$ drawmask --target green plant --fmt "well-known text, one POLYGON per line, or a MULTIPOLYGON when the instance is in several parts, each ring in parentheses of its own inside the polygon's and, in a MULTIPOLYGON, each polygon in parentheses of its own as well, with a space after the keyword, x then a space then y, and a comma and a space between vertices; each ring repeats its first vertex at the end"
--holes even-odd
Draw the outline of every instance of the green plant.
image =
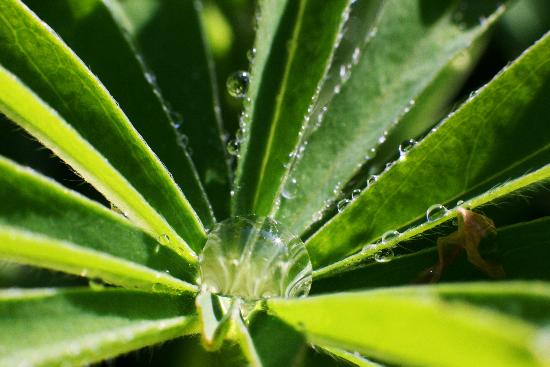
MULTIPOLYGON (((269 366, 352 364, 367 366, 390 363, 429 366, 550 366, 550 267, 550 218, 526 217, 516 198, 538 193, 550 176, 549 155, 550 35, 543 37, 430 130, 481 53, 490 29, 507 8, 500 1, 360 0, 260 0, 250 73, 231 83, 232 94, 246 97, 236 140, 228 141, 231 160, 226 153, 211 57, 204 41, 199 1, 160 0, 23 0, 0 1, 0 111, 67 163, 110 202, 112 211, 10 160, 0 157, 0 259, 73 274, 90 279, 89 286, 1 290, 0 296, 0 366, 86 364, 178 338, 182 344, 166 344, 153 357, 175 356, 191 363, 269 366), (271 297, 254 302, 215 295, 217 284, 200 287, 198 257, 215 222, 229 216, 257 215, 255 224, 243 223, 220 244, 220 249, 233 248, 242 234, 261 250, 280 246, 276 225, 303 238, 313 267, 312 295, 304 298, 271 297), (451 265, 444 250, 438 260, 436 239, 441 250, 465 248, 474 267, 462 256, 451 265), (428 281, 440 276, 446 285, 410 285, 428 268, 428 281), (478 213, 481 207, 489 217, 503 218, 495 236, 491 220, 478 213), (200 334, 209 353, 201 352, 193 336, 200 334), (486 274, 501 277, 505 271, 505 281, 489 281, 486 274), (459 228, 453 235, 453 220, 457 217, 459 228), (190 354, 177 353, 184 345, 190 354)), ((288 281, 278 272, 258 285, 271 289, 272 283, 290 293, 288 281)), ((308 264, 298 261, 302 288, 309 288, 308 264)), ((199 260, 227 264, 219 249, 199 260)), ((241 273, 237 287, 265 274, 241 273)), ((255 255, 236 264, 243 269, 254 269, 255 255)), ((239 288, 224 296, 248 294, 239 288)), ((255 287, 250 298, 262 296, 255 287)))

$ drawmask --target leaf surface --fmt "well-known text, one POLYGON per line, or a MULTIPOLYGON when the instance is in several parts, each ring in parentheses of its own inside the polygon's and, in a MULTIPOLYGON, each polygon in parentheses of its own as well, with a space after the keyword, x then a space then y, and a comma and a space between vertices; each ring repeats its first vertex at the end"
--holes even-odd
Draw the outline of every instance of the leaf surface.
MULTIPOLYGON (((531 173, 524 174, 545 165, 550 157, 550 127, 544 120, 550 111, 547 97, 550 92, 550 38, 548 34, 539 41, 446 119, 425 138, 383 174, 340 214, 335 217, 309 239, 307 245, 313 263, 318 267, 348 254, 377 239, 387 231, 406 228, 425 220, 426 211, 431 205, 439 203, 452 208, 458 200, 466 200, 466 207, 475 208, 530 185, 548 179, 549 166, 545 166, 531 173), (496 187, 507 180, 513 180, 496 187)), ((451 210, 444 218, 430 221, 409 229, 396 239, 382 245, 389 246, 426 230, 456 215, 456 210, 451 210)))
POLYGON ((46 2, 38 0, 25 0, 26 4, 44 21, 57 32, 64 41, 96 75, 118 103, 133 125, 170 172, 192 206, 206 226, 213 225, 213 214, 193 164, 185 148, 183 139, 174 127, 175 123, 154 83, 154 75, 148 70, 136 48, 112 13, 107 2, 96 0, 55 0, 46 2))
MULTIPOLYGON (((485 34, 503 9, 498 7, 499 1, 488 1, 481 4, 475 1, 451 2, 409 0, 403 1, 385 1, 375 27, 370 34, 368 42, 359 48, 359 53, 350 74, 343 73, 343 81, 337 86, 318 127, 303 144, 304 149, 289 175, 290 181, 296 183, 295 196, 292 200, 283 200, 276 218, 289 228, 291 232, 301 234, 314 223, 322 219, 326 211, 340 196, 343 188, 373 156, 378 146, 386 140, 393 130, 402 129, 401 122, 409 124, 405 117, 413 108, 416 100, 425 94, 433 83, 438 83, 441 73, 461 54, 468 51, 473 43, 485 34), (463 17, 461 21, 456 20, 458 16, 463 17)), ((440 92, 446 95, 450 91, 440 92)))
POLYGON ((260 16, 255 47, 257 52, 252 65, 249 97, 252 102, 245 111, 246 116, 241 127, 242 142, 236 180, 236 190, 233 202, 233 213, 239 215, 254 213, 260 216, 265 216, 270 214, 280 193, 295 150, 299 142, 311 100, 327 71, 344 18, 344 14, 350 3, 348 0, 320 1, 303 0, 295 1, 283 1, 265 0, 260 3, 260 16))
MULTIPOLYGON (((550 218, 545 217, 540 219, 499 228, 497 236, 481 242, 480 249, 482 256, 489 256, 503 266, 507 279, 550 280, 550 270, 547 265, 547 260, 550 256, 550 218)), ((339 268, 332 272, 318 272, 312 287, 311 293, 323 293, 348 290, 395 286, 414 282, 419 277, 420 273, 434 264, 439 259, 436 247, 432 247, 407 255, 398 256, 388 263, 377 263, 371 258, 339 268)), ((484 280, 487 276, 476 269, 469 263, 465 257, 461 257, 451 264, 444 270, 441 281, 446 282, 451 281, 484 280)), ((414 244, 406 246, 411 248, 414 244)))
POLYGON ((190 298, 115 289, 96 291, 76 288, 71 290, 49 289, 22 291, 15 289, 0 292, 0 324, 3 331, 0 335, 0 364, 5 366, 22 365, 47 366, 64 364, 79 365, 92 363, 147 346, 159 343, 184 335, 196 332, 196 318, 193 314, 193 302, 190 298))
POLYGON ((223 219, 229 215, 229 196, 230 178, 225 147, 219 99, 213 61, 206 41, 201 18, 202 5, 200 1, 194 0, 185 1, 177 0, 134 0, 119 2, 124 12, 121 21, 134 39, 160 90, 164 99, 168 102, 170 111, 179 132, 187 137, 186 142, 202 182, 210 199, 218 218, 223 219))
POLYGON ((379 359, 415 365, 432 366, 496 365, 501 366, 541 366, 548 363, 546 351, 548 347, 547 331, 543 328, 545 321, 540 315, 550 310, 550 287, 544 283, 502 283, 456 284, 451 286, 407 287, 366 292, 345 293, 291 300, 269 300, 269 308, 280 318, 293 325, 301 325, 309 340, 315 343, 357 351, 379 359))
POLYGON ((112 202, 155 236, 166 235, 170 238, 170 245, 190 261, 194 261, 194 255, 188 246, 199 249, 205 238, 205 230, 196 214, 165 168, 132 126, 122 111, 98 80, 63 42, 42 22, 19 1, 10 0, 0 3, 0 69, 2 89, 0 93, 0 109, 12 120, 19 124, 68 163, 112 202))
POLYGON ((23 263, 64 271, 94 279, 100 279, 110 284, 158 290, 185 291, 194 291, 195 286, 175 278, 193 280, 194 271, 173 251, 161 245, 151 236, 132 225, 123 217, 75 193, 32 171, 0 157, 0 239, 0 257, 23 263))

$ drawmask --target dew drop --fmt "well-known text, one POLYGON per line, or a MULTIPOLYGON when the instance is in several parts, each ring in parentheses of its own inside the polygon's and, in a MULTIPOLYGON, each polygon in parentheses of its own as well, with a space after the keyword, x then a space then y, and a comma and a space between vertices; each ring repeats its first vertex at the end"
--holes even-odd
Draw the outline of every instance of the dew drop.
POLYGON ((359 189, 354 189, 351 194, 351 199, 354 200, 361 194, 361 190, 359 189))
POLYGON ((163 245, 168 245, 170 242, 170 237, 166 234, 161 234, 158 238, 158 242, 162 244, 163 245))
POLYGON ((323 215, 322 211, 319 211, 315 212, 312 216, 312 218, 313 222, 317 222, 321 220, 323 216, 323 215))
POLYGON ((431 206, 430 206, 426 212, 426 218, 428 222, 432 222, 437 220, 445 216, 447 212, 447 210, 443 205, 439 204, 435 204, 431 206))
POLYGON ((352 201, 348 199, 341 199, 337 204, 337 209, 339 213, 343 211, 347 205, 352 201))
POLYGON ((464 200, 458 200, 456 204, 456 206, 460 206, 464 204, 464 200))
POLYGON ((392 230, 385 232, 382 236, 381 241, 382 243, 386 243, 395 240, 400 234, 401 233, 396 230, 392 230))
POLYGON ((294 198, 295 198, 297 191, 297 180, 294 178, 292 178, 287 181, 281 194, 285 199, 290 200, 294 198))
POLYGON ((372 175, 367 181, 367 185, 368 187, 372 185, 377 181, 378 177, 377 175, 372 175))
POLYGON ((383 249, 377 252, 374 256, 375 261, 379 263, 386 263, 390 262, 393 258, 394 254, 392 249, 388 248, 389 249, 383 249))
POLYGON ((226 81, 226 85, 228 93, 233 97, 238 98, 244 98, 247 92, 250 80, 250 76, 248 72, 244 71, 237 71, 230 75, 226 81))
POLYGON ((367 253, 372 251, 376 249, 377 245, 373 244, 369 244, 362 247, 364 248, 361 249, 361 253, 367 253))
POLYGON ((399 145, 399 152, 401 157, 405 156, 417 143, 417 141, 413 139, 410 139, 405 141, 399 145))
POLYGON ((239 153, 239 148, 240 144, 239 144, 238 140, 234 139, 236 140, 229 140, 226 145, 226 148, 228 153, 233 156, 237 156, 239 153))
POLYGON ((247 53, 247 58, 249 62, 252 62, 254 59, 257 51, 256 48, 251 48, 247 53))
POLYGON ((356 47, 353 52, 352 56, 352 60, 353 64, 357 64, 359 61, 360 56, 361 52, 359 48, 357 47, 356 47))
POLYGON ((311 286, 312 274, 312 267, 305 246, 301 240, 282 228, 280 224, 271 218, 249 216, 231 218, 217 224, 208 235, 207 240, 199 259, 201 278, 201 287, 206 290, 219 295, 235 297, 250 301, 273 297, 295 297, 307 295, 311 286))

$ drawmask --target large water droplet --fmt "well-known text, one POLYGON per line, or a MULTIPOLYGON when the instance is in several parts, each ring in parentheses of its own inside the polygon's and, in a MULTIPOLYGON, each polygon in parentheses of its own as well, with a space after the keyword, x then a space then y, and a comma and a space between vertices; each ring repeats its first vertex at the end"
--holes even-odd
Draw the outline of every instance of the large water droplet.
POLYGON ((375 261, 379 263, 385 263, 389 262, 393 259, 394 255, 393 250, 390 248, 386 249, 383 249, 377 252, 374 256, 375 261))
POLYGON ((397 230, 392 230, 385 232, 382 236, 381 241, 382 243, 386 243, 390 241, 392 241, 397 238, 400 234, 397 230))
POLYGON ((201 277, 201 286, 206 290, 219 295, 237 297, 247 300, 255 300, 277 296, 288 297, 296 297, 308 294, 311 286, 312 276, 312 268, 309 256, 302 241, 280 227, 279 223, 270 218, 258 217, 234 217, 217 224, 209 234, 204 248, 199 258, 201 277))
POLYGON ((248 72, 244 71, 237 71, 230 75, 227 80, 226 83, 227 90, 230 95, 236 98, 244 98, 247 92, 250 80, 250 76, 248 72))
POLYGON ((443 205, 439 204, 435 204, 431 206, 430 206, 426 212, 426 220, 430 222, 435 221, 441 218, 446 215, 447 211, 447 210, 443 205))

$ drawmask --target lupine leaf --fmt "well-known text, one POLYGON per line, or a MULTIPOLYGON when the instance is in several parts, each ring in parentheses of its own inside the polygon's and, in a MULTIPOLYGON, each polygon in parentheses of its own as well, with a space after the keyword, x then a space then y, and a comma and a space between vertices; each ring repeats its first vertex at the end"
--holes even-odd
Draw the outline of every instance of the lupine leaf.
POLYGON ((550 309, 550 287, 544 283, 476 283, 423 287, 407 287, 366 292, 345 293, 294 300, 275 299, 268 302, 270 310, 288 323, 301 326, 311 342, 357 351, 384 361, 426 366, 463 366, 467 365, 516 366, 541 366, 548 363, 546 351, 549 346, 544 317, 550 309))
POLYGON ((0 364, 5 366, 22 365, 45 366, 65 364, 78 365, 88 364, 180 336, 197 332, 197 323, 192 300, 188 297, 149 294, 135 291, 108 289, 97 291, 77 288, 72 290, 48 289, 23 291, 19 290, 0 291, 0 323, 2 331, 0 335, 0 364))
MULTIPOLYGON (((550 218, 546 217, 534 221, 516 224, 500 228, 496 237, 484 239, 480 246, 480 252, 485 256, 489 256, 502 265, 507 279, 539 279, 550 280, 550 270, 546 263, 550 255, 550 218)), ((398 256, 388 263, 378 263, 371 261, 359 262, 353 266, 341 267, 339 271, 323 273, 319 272, 313 284, 312 293, 321 293, 378 287, 395 286, 415 282, 422 271, 433 265, 438 260, 437 249, 433 247, 408 255, 398 256)), ((486 275, 473 268, 466 258, 462 257, 445 269, 442 275, 441 281, 461 281, 487 279, 486 275)))
POLYGON ((237 171, 236 184, 236 191, 233 202, 233 213, 239 215, 253 213, 262 216, 270 214, 280 193, 292 159, 292 154, 300 141, 300 132, 306 121, 305 117, 312 102, 311 98, 320 84, 328 68, 343 21, 343 14, 350 0, 318 1, 305 0, 295 1, 283 1, 265 0, 260 3, 260 19, 258 27, 256 43, 256 55, 252 64, 250 92, 251 104, 246 113, 250 115, 250 121, 244 122, 240 155, 237 171))
POLYGON ((313 223, 321 219, 324 210, 341 195, 340 191, 373 154, 372 150, 376 149, 392 130, 403 129, 400 122, 407 123, 405 116, 412 111, 415 100, 424 95, 433 83, 437 83, 441 72, 461 54, 468 51, 473 43, 485 34, 503 9, 498 6, 500 1, 487 1, 482 3, 475 1, 450 2, 407 0, 384 1, 376 30, 362 49, 356 65, 352 67, 348 80, 339 86, 339 91, 326 106, 327 110, 319 126, 304 144, 303 156, 298 159, 289 177, 296 182, 295 199, 282 201, 279 212, 276 217, 294 233, 302 233, 313 223), (456 13, 465 18, 458 22, 456 13), (480 23, 479 18, 488 19, 480 23))
POLYGON ((65 44, 43 23, 18 0, 7 0, 0 3, 0 69, 3 87, 0 91, 0 110, 60 156, 118 207, 128 213, 129 217, 157 236, 166 235, 170 238, 170 244, 190 261, 194 261, 194 255, 188 246, 199 250, 205 238, 204 227, 168 172, 132 126, 122 111, 97 79, 65 44))
MULTIPOLYGON (((440 203, 452 208, 458 200, 466 200, 468 207, 475 208, 517 190, 549 178, 550 167, 546 166, 529 174, 524 173, 546 164, 550 156, 550 130, 544 120, 550 112, 546 97, 550 87, 550 35, 547 34, 453 114, 379 178, 339 215, 335 217, 308 241, 308 249, 313 262, 318 266, 339 258, 377 239, 386 231, 403 228, 425 218, 426 210, 433 204, 440 203), (493 186, 514 178, 515 180, 488 191, 493 186), (515 144, 519 140, 525 144, 515 144)), ((444 219, 425 223, 409 230, 407 235, 396 238, 396 242, 416 235, 455 215, 453 210, 444 219)))
POLYGON ((143 63, 136 48, 125 34, 108 7, 109 3, 98 0, 55 0, 46 2, 38 0, 23 1, 43 20, 54 29, 101 81, 128 117, 136 129, 167 168, 205 225, 211 226, 213 222, 213 214, 192 162, 175 129, 173 120, 164 104, 162 97, 155 88, 154 76, 143 63))
POLYGON ((173 291, 192 290, 196 287, 175 278, 187 279, 193 282, 193 270, 173 251, 161 245, 151 236, 130 224, 127 219, 33 172, 0 157, 0 258, 50 268, 105 281, 112 284, 159 290, 169 288, 173 291))
POLYGON ((199 0, 182 1, 178 0, 133 0, 120 2, 126 17, 126 28, 137 43, 139 49, 156 80, 163 96, 169 104, 169 108, 181 134, 187 135, 187 144, 200 177, 218 217, 225 218, 229 213, 229 196, 230 178, 224 142, 222 137, 223 131, 218 93, 213 63, 205 37, 200 15, 202 8, 199 0))

